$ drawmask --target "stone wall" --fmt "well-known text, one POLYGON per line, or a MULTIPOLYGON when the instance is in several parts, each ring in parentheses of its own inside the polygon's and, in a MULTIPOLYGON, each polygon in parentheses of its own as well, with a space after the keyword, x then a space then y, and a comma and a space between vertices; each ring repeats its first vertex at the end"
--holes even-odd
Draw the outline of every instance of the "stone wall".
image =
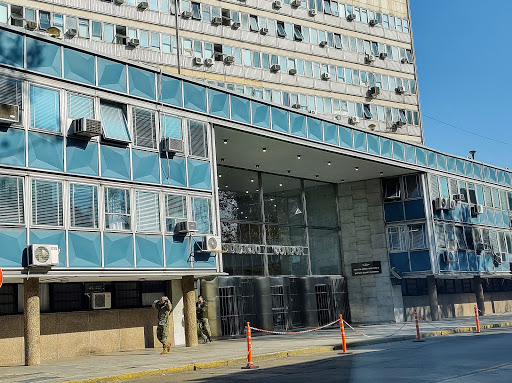
POLYGON ((373 323, 395 321, 403 321, 403 304, 400 286, 392 286, 390 278, 389 261, 386 242, 380 179, 338 184, 338 190, 339 213, 341 226, 343 270, 347 278, 350 309, 352 321, 358 323, 373 323), (352 276, 351 263, 381 261, 382 273, 362 276, 352 276))

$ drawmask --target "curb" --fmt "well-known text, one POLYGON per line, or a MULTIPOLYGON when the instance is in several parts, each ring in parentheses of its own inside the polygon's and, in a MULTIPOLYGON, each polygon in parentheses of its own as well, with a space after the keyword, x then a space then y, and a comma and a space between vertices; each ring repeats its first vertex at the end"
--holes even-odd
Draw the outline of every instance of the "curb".
MULTIPOLYGON (((65 382, 68 383, 87 383, 120 382, 128 380, 146 378, 183 372, 224 367, 235 365, 244 365, 247 361, 246 357, 242 357, 224 360, 192 364, 170 368, 136 372, 103 377, 65 382)), ((330 346, 312 347, 308 348, 268 353, 253 356, 253 361, 260 361, 283 358, 302 355, 315 354, 332 351, 341 350, 343 346, 340 344, 330 346)), ((388 338, 380 338, 350 341, 347 343, 353 347, 357 347, 376 344, 382 344, 415 339, 416 335, 406 335, 388 338)), ((443 330, 427 332, 422 332, 420 337, 433 337, 461 333, 467 333, 476 331, 476 326, 469 326, 447 330, 443 330)), ((488 324, 480 326, 482 330, 495 328, 512 327, 512 322, 504 322, 502 323, 488 324)))

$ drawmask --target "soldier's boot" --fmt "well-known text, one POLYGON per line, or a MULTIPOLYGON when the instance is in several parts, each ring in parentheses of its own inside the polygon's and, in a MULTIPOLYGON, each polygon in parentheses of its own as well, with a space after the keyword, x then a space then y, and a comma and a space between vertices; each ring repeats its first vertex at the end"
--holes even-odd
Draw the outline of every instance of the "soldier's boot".
POLYGON ((167 352, 170 352, 171 345, 170 341, 167 345, 167 349, 166 347, 167 352))
POLYGON ((212 339, 210 335, 208 335, 207 338, 209 342, 212 342, 212 339))
POLYGON ((167 347, 164 347, 162 352, 160 353, 163 354, 167 354, 168 352, 168 351, 167 347))

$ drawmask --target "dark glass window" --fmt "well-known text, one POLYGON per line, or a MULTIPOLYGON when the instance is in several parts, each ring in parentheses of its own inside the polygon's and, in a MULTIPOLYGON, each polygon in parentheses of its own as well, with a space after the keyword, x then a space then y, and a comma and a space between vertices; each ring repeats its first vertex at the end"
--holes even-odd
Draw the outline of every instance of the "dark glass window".
POLYGON ((57 312, 66 311, 78 311, 87 309, 87 298, 84 291, 84 287, 82 283, 57 283, 50 285, 50 299, 51 311, 57 312))
POLYGON ((427 286, 426 279, 402 279, 402 296, 415 296, 428 295, 428 291, 427 286))
POLYGON ((113 308, 126 308, 139 307, 142 305, 141 296, 141 290, 139 282, 114 282, 113 285, 113 297, 112 304, 113 308))
POLYGON ((17 298, 18 284, 4 284, 0 289, 0 315, 17 314, 17 298))

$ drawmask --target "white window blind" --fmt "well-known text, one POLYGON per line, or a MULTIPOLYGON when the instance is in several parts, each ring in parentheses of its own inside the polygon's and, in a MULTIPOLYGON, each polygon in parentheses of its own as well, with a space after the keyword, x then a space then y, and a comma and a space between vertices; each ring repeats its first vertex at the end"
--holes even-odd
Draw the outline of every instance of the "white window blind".
POLYGON ((153 149, 157 148, 155 117, 155 113, 151 111, 137 108, 133 108, 133 114, 134 140, 135 145, 153 149))
POLYGON ((438 178, 436 175, 430 174, 429 176, 430 192, 431 198, 434 199, 438 198, 440 196, 439 187, 439 183, 438 178))
POLYGON ((129 230, 131 226, 130 221, 130 198, 129 191, 125 189, 105 188, 105 225, 107 229, 118 230, 129 230))
POLYGON ((86 185, 70 184, 70 208, 71 226, 77 227, 98 228, 98 216, 97 193, 97 188, 94 186, 86 185))
POLYGON ((181 221, 185 221, 187 217, 187 210, 186 197, 179 195, 171 195, 169 193, 166 197, 166 232, 173 232, 175 227, 176 223, 181 221))
POLYGON ((69 118, 76 119, 84 118, 93 119, 94 117, 94 105, 93 98, 81 95, 71 93, 67 93, 67 113, 69 118))
POLYGON ((112 104, 102 103, 101 106, 101 120, 104 131, 105 138, 127 142, 130 141, 130 137, 123 108, 120 106, 112 104))
POLYGON ((194 156, 203 157, 208 157, 208 148, 207 139, 206 124, 201 122, 195 121, 189 121, 189 154, 194 156))
POLYGON ((0 77, 0 102, 13 105, 17 105, 19 109, 19 119, 21 122, 22 110, 22 85, 21 81, 3 77, 0 77))
POLYGON ((406 251, 407 249, 406 243, 405 228, 404 226, 398 226, 394 227, 388 227, 387 231, 388 235, 389 251, 406 251))
POLYGON ((427 243, 425 225, 423 224, 417 224, 408 226, 409 234, 409 250, 418 250, 427 248, 427 243))
POLYGON ((137 231, 154 232, 160 231, 160 218, 159 197, 157 193, 137 191, 136 198, 136 213, 137 231))
POLYGON ((23 224, 24 222, 23 186, 23 179, 16 177, 0 177, 0 222, 8 224, 23 224))
POLYGON ((58 226, 63 226, 62 189, 62 184, 58 182, 38 180, 32 180, 32 223, 35 225, 58 226))

